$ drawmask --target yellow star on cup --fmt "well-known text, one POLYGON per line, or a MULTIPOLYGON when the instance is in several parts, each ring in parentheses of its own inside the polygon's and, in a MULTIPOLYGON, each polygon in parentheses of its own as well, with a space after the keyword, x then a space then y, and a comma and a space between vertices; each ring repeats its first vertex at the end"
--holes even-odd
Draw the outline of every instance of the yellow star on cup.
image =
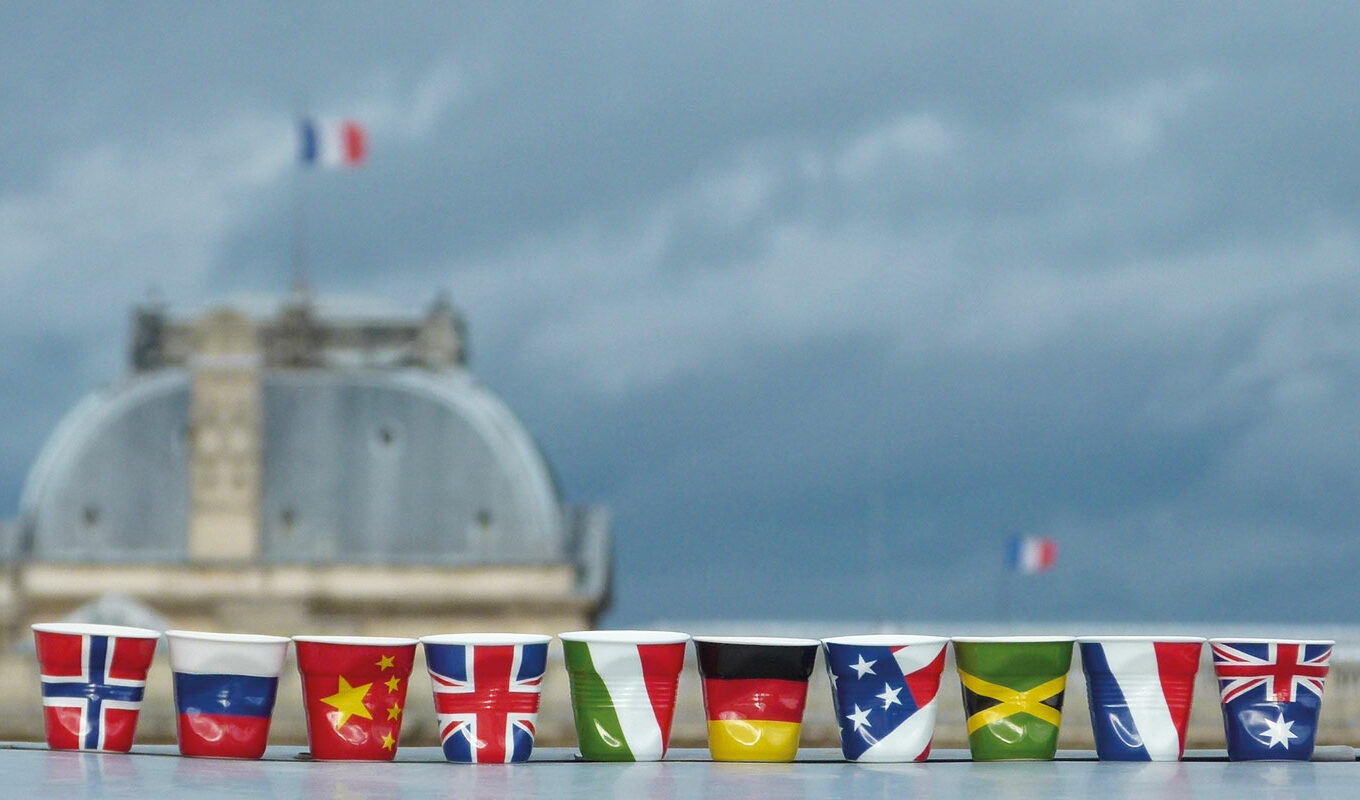
POLYGON ((382 739, 382 743, 383 749, 388 750, 394 749, 395 741, 394 737, 389 733, 385 733, 382 739))
POLYGON ((338 711, 338 715, 333 712, 329 716, 333 719, 336 730, 344 726, 351 716, 357 716, 366 719, 372 720, 371 714, 363 702, 372 684, 372 682, 358 686, 351 686, 344 676, 338 676, 338 691, 334 694, 320 700, 338 711))
POLYGON ((394 657, 389 655, 382 655, 379 660, 375 665, 381 670, 385 671, 387 669, 394 668, 394 657))

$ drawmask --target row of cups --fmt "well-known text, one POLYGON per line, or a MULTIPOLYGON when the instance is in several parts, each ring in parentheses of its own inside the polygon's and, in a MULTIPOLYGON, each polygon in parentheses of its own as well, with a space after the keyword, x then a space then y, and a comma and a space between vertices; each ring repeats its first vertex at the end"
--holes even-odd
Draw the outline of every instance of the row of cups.
MULTIPOLYGON (((667 751, 679 677, 692 638, 700 672, 711 756, 722 761, 792 761, 797 751, 809 681, 819 649, 823 654, 845 759, 863 762, 920 761, 929 755, 947 649, 952 643, 963 699, 971 754, 975 760, 1052 759, 1056 752, 1063 699, 1074 646, 1080 647, 1098 756, 1108 760, 1174 760, 1182 758, 1195 678, 1206 639, 1190 637, 947 637, 882 634, 815 639, 697 636, 667 631, 583 631, 560 634, 580 752, 587 761, 661 760, 667 751)), ((455 634, 423 637, 273 636, 169 630, 166 634, 173 675, 179 749, 186 756, 261 758, 288 645, 293 642, 302 683, 310 756, 327 760, 391 760, 396 754, 416 648, 423 644, 444 755, 452 762, 511 762, 525 761, 532 752, 549 635, 455 634)), ((126 752, 131 747, 149 668, 161 634, 151 629, 51 622, 33 626, 41 679, 47 743, 51 748, 126 752)), ((1309 759, 1333 642, 1317 640, 1209 639, 1219 686, 1230 759, 1309 759)))

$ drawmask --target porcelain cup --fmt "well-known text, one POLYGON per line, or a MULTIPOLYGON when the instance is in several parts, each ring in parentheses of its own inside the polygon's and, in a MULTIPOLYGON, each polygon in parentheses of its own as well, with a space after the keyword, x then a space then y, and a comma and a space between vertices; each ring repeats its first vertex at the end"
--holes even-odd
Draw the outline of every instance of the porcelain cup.
POLYGON ((131 749, 145 690, 146 677, 161 634, 155 630, 122 626, 76 623, 39 623, 33 625, 41 684, 46 740, 51 749, 126 752, 131 749))
POLYGON ((412 670, 417 640, 410 638, 355 636, 295 636, 294 640, 302 685, 310 756, 322 760, 354 760, 389 761, 395 758, 404 714, 407 686, 412 670))
POLYGON ((825 662, 832 689, 833 708, 839 725, 842 751, 846 760, 861 762, 901 762, 926 760, 931 748, 938 708, 937 697, 949 641, 946 637, 890 634, 833 637, 823 640, 825 662))
POLYGON ((177 740, 181 754, 188 756, 257 759, 264 755, 279 681, 290 639, 280 636, 171 630, 166 632, 172 671, 177 719, 177 740))
POLYGON ((1087 687, 1088 703, 1098 757, 1103 760, 1138 761, 1177 761, 1183 756, 1194 687, 1205 639, 1196 637, 1088 636, 1077 638, 1087 687))
POLYGON ((621 631, 579 631, 560 634, 569 681, 579 748, 584 759, 598 761, 656 761, 664 757, 668 747, 678 681, 689 636, 678 632, 625 630, 621 631))
POLYGON ((550 635, 490 633, 440 635, 421 637, 431 681, 442 749, 448 761, 471 763, 507 763, 527 761, 532 751, 550 635))
POLYGON ((1220 691, 1228 755, 1231 760, 1310 760, 1314 748, 1324 686, 1334 643, 1330 640, 1310 640, 1255 638, 1209 639, 1220 691))
POLYGON ((1074 642, 1074 637, 1017 636, 1013 637, 957 637, 952 640, 962 688, 970 750, 974 760, 1047 760, 1055 757, 1061 720, 1061 711, 1074 642))

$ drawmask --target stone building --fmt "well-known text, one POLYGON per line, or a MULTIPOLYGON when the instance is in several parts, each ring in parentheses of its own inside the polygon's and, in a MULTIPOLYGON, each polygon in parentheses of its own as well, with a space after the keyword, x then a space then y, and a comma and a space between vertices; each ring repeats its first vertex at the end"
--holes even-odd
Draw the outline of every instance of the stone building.
POLYGON ((265 314, 226 308, 178 317, 153 304, 134 311, 130 375, 80 401, 48 439, 25 484, 18 518, 7 533, 10 568, 0 579, 0 616, 13 640, 22 640, 31 621, 59 619, 100 597, 116 597, 177 627, 281 633, 413 634, 488 629, 556 632, 590 625, 608 600, 609 520, 604 508, 565 505, 539 448, 514 415, 467 371, 463 320, 443 296, 421 317, 337 313, 299 291, 265 314))

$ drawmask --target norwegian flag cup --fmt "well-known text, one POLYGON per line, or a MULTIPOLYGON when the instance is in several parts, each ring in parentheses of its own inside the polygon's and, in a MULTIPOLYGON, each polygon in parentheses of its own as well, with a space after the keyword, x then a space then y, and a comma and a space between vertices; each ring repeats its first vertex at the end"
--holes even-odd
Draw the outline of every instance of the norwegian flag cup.
POLYGON ((822 641, 843 754, 847 760, 858 762, 891 762, 924 761, 930 753, 938 707, 937 698, 949 640, 941 636, 885 635, 841 636, 822 641))
POLYGON ((1220 692, 1229 760, 1310 760, 1314 748, 1323 690, 1334 643, 1328 640, 1246 639, 1209 639, 1220 692))
POLYGON ((147 671, 153 659, 160 633, 149 629, 119 626, 75 623, 41 623, 33 625, 41 681, 46 740, 51 749, 128 752, 133 744, 138 716, 144 695, 147 671))
POLYGON ((1088 703, 1098 758, 1104 760, 1135 761, 1177 761, 1183 756, 1195 680, 1205 640, 1197 637, 1170 637, 1109 636, 1105 637, 1078 637, 1078 644, 1087 687, 1088 703))
POLYGON ((390 761, 395 758, 406 700, 407 685, 412 671, 417 640, 410 638, 351 636, 295 636, 294 641, 302 686, 308 741, 312 758, 323 760, 351 760, 390 761))
POLYGON ((526 634, 452 634, 421 637, 432 684, 442 750, 449 761, 467 763, 509 763, 527 761, 532 751, 550 636, 526 634))
POLYGON ((584 759, 595 761, 656 761, 662 759, 667 751, 679 677, 689 636, 683 632, 635 631, 581 631, 560 634, 569 682, 579 748, 584 759))
POLYGON ((255 759, 262 757, 266 749, 271 718, 289 638, 276 636, 170 630, 166 632, 173 675, 179 750, 185 756, 255 759))

